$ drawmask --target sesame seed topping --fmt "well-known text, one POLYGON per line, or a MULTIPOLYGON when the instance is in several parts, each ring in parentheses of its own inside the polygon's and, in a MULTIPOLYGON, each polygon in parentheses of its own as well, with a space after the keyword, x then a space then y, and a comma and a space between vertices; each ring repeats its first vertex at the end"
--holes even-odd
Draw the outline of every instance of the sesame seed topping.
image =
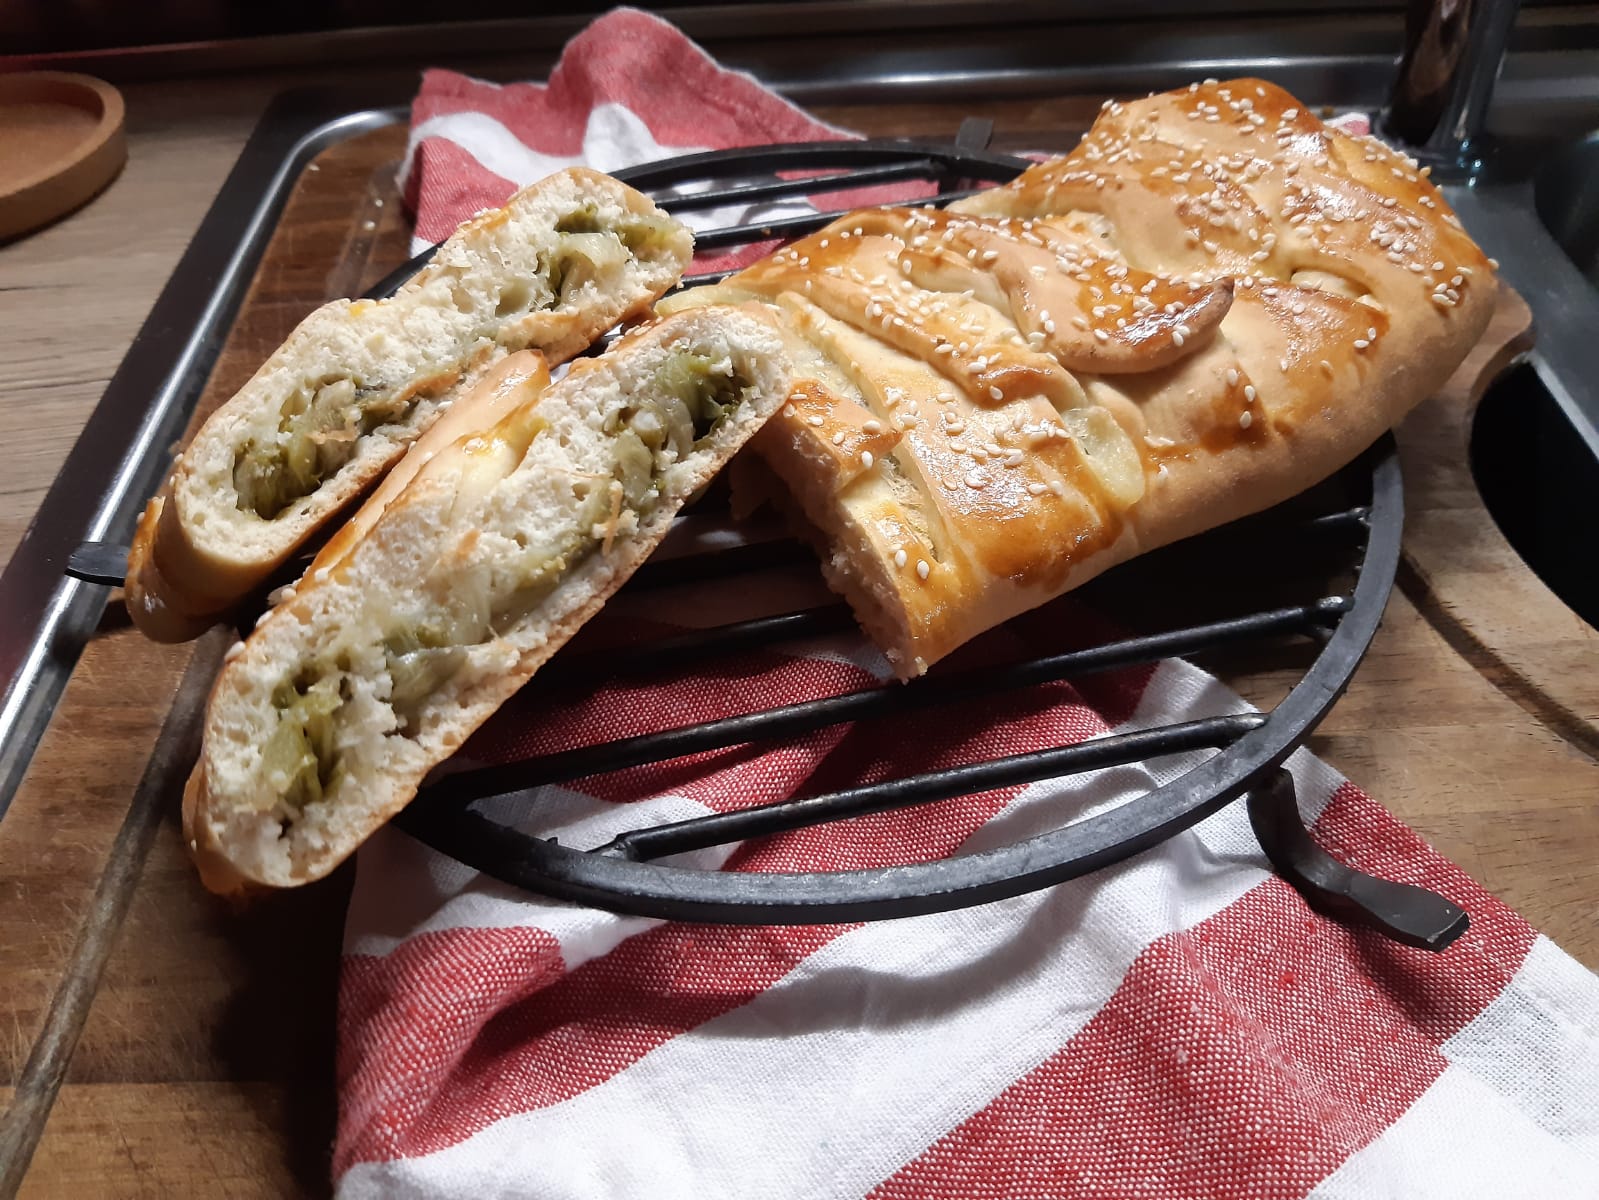
POLYGON ((1239 424, 1241 428, 1247 429, 1253 424, 1253 416, 1251 412, 1245 411, 1239 415, 1239 424))
POLYGON ((930 572, 930 564, 925 560, 918 560, 916 568, 917 574, 920 579, 924 580, 928 579, 930 572))
POLYGON ((1027 484, 1027 489, 1030 495, 1039 496, 1049 490, 1045 484, 1037 482, 1027 484))
POLYGON ((810 426, 820 428, 824 423, 824 419, 820 416, 812 416, 807 418, 807 422, 810 426))
POLYGON ((981 490, 985 485, 985 479, 974 472, 965 476, 964 482, 967 487, 976 490, 981 490))
POLYGON ((871 469, 875 460, 873 454, 868 450, 862 450, 859 457, 864 469, 871 469))
POLYGON ((989 394, 994 400, 998 401, 1003 399, 1003 392, 997 385, 989 387, 989 394))
POLYGON ((907 565, 908 559, 907 552, 902 548, 897 548, 894 554, 894 563, 897 568, 903 568, 907 565))
POLYGON ((845 433, 842 429, 833 434, 832 443, 835 446, 841 446, 845 439, 845 433))
POLYGON ((876 434, 882 431, 882 425, 877 419, 873 418, 865 421, 862 425, 863 432, 870 434, 876 434))
POLYGON ((1245 385, 1244 392, 1246 402, 1253 403, 1256 399, 1257 393, 1254 385, 1245 385))
POLYGON ((1226 376, 1229 387, 1237 386, 1240 378, 1239 374, 1236 368, 1229 368, 1226 376))
POLYGON ((1093 332, 1096 339, 1102 343, 1109 341, 1109 333, 1103 329, 1095 329, 1093 332))

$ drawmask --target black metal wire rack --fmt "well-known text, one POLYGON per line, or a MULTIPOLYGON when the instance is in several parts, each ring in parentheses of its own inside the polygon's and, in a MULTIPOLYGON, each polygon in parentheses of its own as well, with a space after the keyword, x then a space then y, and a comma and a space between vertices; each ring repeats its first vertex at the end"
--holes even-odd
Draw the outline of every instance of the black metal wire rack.
MULTIPOLYGON (((1253 518, 1245 534, 1229 526, 1186 545, 1243 539, 1256 559, 1273 561, 1287 549, 1311 546, 1318 563, 1293 600, 964 674, 938 669, 910 684, 891 684, 575 748, 512 764, 461 770, 428 786, 394 822, 419 840, 499 880, 533 892, 630 914, 715 923, 831 923, 910 916, 996 900, 1066 881, 1146 850, 1246 794, 1252 826, 1272 863, 1315 907, 1412 945, 1440 951, 1466 930, 1467 916, 1457 905, 1426 891, 1361 874, 1325 855, 1305 829, 1283 761, 1308 737, 1346 688, 1378 627, 1398 565, 1404 498, 1392 440, 1386 438, 1340 475, 1332 494, 1341 498, 1323 511, 1253 518), (914 712, 936 715, 977 699, 1008 697, 1055 682, 1224 649, 1246 653, 1286 637, 1312 640, 1320 651, 1271 710, 1204 718, 631 830, 590 851, 524 833, 483 813, 482 801, 547 785, 729 747, 791 739, 831 726, 914 712), (673 855, 996 789, 1203 750, 1215 751, 1175 779, 1117 807, 1004 847, 884 868, 796 873, 703 870, 659 861, 673 855), (1330 595, 1314 588, 1339 576, 1353 582, 1330 595)), ((987 152, 988 123, 967 121, 953 146, 900 141, 834 142, 751 148, 681 157, 614 173, 676 213, 795 198, 838 196, 891 184, 920 184, 916 203, 942 204, 1020 173, 1026 160, 987 152)), ((625 652, 576 658, 574 646, 556 657, 530 685, 537 688, 576 671, 590 679, 617 672, 685 670, 718 656, 854 629, 846 608, 829 604, 671 636, 625 652)), ((691 580, 733 579, 801 554, 798 544, 763 541, 643 565, 623 592, 691 580)), ((697 233, 701 251, 803 236, 842 213, 815 212, 697 233)), ((99 582, 117 582, 126 549, 90 544, 75 555, 69 572, 99 582)), ((385 296, 426 263, 428 250, 383 279, 368 295, 385 296)), ((682 287, 715 282, 720 274, 687 276, 682 287)))
MULTIPOLYGON (((1356 873, 1322 854, 1305 830, 1282 762, 1309 735, 1347 686, 1377 629, 1397 568, 1404 501, 1391 441, 1385 440, 1343 476, 1360 502, 1277 529, 1278 538, 1333 534, 1354 585, 1347 591, 964 674, 931 673, 928 677, 572 749, 527 761, 459 772, 426 788, 397 822, 413 836, 497 879, 539 893, 642 916, 729 923, 818 923, 907 916, 996 900, 1068 880, 1147 849, 1248 792, 1252 823, 1274 865, 1316 905, 1411 944, 1440 949, 1465 930, 1466 914, 1439 896, 1356 873), (1273 710, 1201 719, 633 830, 592 851, 574 849, 500 824, 474 807, 490 797, 737 745, 796 737, 832 725, 918 711, 935 714, 956 704, 1160 660, 1289 636, 1310 637, 1323 644, 1313 663, 1273 710), (668 856, 1009 786, 1204 749, 1217 751, 1167 785, 1099 815, 1002 848, 877 869, 799 873, 755 873, 695 869, 657 861, 668 856)), ((1009 180, 1028 163, 984 150, 989 130, 969 121, 953 147, 899 142, 820 143, 688 155, 616 174, 679 214, 780 198, 830 195, 892 183, 931 183, 937 192, 916 202, 943 205, 983 184, 1009 180)), ((827 605, 695 631, 580 664, 587 677, 620 670, 681 669, 717 656, 849 628, 848 613, 827 605)), ((758 544, 648 565, 627 586, 636 590, 679 579, 737 575, 768 563, 773 546, 758 544)), ((842 214, 820 212, 698 233, 701 251, 804 235, 842 214)), ((381 286, 394 286, 421 264, 419 258, 381 286)), ((685 278, 684 287, 717 281, 718 273, 685 278)))

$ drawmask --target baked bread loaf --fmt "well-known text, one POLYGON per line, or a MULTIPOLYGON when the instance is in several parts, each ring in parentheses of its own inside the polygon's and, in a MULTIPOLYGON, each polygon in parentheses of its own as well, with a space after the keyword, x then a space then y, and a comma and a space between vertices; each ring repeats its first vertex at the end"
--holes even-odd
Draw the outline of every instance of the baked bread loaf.
POLYGON ((417 436, 503 356, 526 347, 541 350, 552 363, 570 358, 619 321, 638 315, 677 281, 692 252, 692 234, 637 192, 597 172, 572 167, 516 193, 505 207, 471 219, 446 241, 429 264, 388 300, 331 301, 307 317, 243 388, 204 423, 141 518, 127 572, 127 604, 133 620, 149 637, 169 642, 195 637, 262 582, 321 526, 379 478, 417 436))
POLYGON ((1375 141, 1328 129, 1281 88, 1249 79, 1200 85, 1130 104, 1109 103, 1076 150, 953 208, 859 211, 705 292, 670 297, 660 309, 759 296, 782 317, 798 373, 794 397, 753 443, 822 550, 825 573, 903 677, 916 675, 970 637, 1071 588, 1130 556, 1278 503, 1338 469, 1447 378, 1484 331, 1497 290, 1491 266, 1416 164, 1375 141))
POLYGON ((209 702, 200 757, 185 797, 184 830, 205 882, 215 890, 297 884, 326 874, 411 797, 429 769, 450 754, 587 620, 653 550, 680 507, 788 397, 790 375, 780 336, 763 312, 707 307, 638 329, 599 357, 579 360, 562 380, 546 387, 538 369, 522 371, 511 385, 519 400, 496 423, 437 450, 349 543, 328 551, 225 663, 209 702))

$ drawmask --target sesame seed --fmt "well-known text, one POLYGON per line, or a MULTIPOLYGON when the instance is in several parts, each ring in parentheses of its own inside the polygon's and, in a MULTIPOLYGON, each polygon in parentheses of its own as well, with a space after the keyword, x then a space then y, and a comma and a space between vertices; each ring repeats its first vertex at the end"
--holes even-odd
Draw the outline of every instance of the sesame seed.
POLYGON ((1229 387, 1237 386, 1240 377, 1236 368, 1229 368, 1226 376, 1229 387))
POLYGON ((1244 392, 1246 402, 1253 403, 1256 399, 1257 393, 1254 385, 1245 385, 1244 392))
POLYGON ((1109 341, 1109 333, 1103 329, 1096 329, 1093 331, 1096 339, 1102 343, 1109 341))
POLYGON ((1323 359, 1318 363, 1326 374, 1331 378, 1335 373, 1332 365, 1327 359, 1323 359))
POLYGON ((916 568, 917 574, 919 578, 925 581, 930 576, 930 564, 925 560, 918 560, 916 568))
POLYGON ((994 400, 998 401, 1003 399, 1003 391, 996 385, 990 387, 989 394, 994 400))
POLYGON ((1049 490, 1045 484, 1036 482, 1027 484, 1027 489, 1030 495, 1039 496, 1049 490))
POLYGON ((862 425, 863 432, 870 434, 876 434, 881 432, 883 427, 877 419, 873 418, 865 421, 862 425))
POLYGON ((1353 344, 1356 350, 1363 350, 1369 347, 1370 343, 1369 339, 1359 338, 1354 340, 1353 344))
POLYGON ((810 426, 820 428, 824 423, 824 419, 820 416, 812 416, 807 418, 807 422, 810 426))
POLYGON ((985 485, 985 480, 979 475, 974 472, 965 476, 964 482, 967 487, 976 490, 981 490, 985 485))
POLYGON ((1173 330, 1172 337, 1173 343, 1179 348, 1183 346, 1185 341, 1184 335, 1181 331, 1183 326, 1179 326, 1173 330))
POLYGON ((862 450, 859 457, 864 469, 871 469, 875 460, 873 454, 867 450, 862 450))
POLYGON ((907 564, 908 560, 908 556, 906 552, 903 548, 897 548, 894 554, 894 563, 897 568, 904 568, 907 564))
POLYGON ((841 430, 835 433, 832 439, 832 444, 835 446, 841 446, 845 439, 845 432, 841 430))
POLYGON ((1239 424, 1242 429, 1247 429, 1252 425, 1253 417, 1251 412, 1245 411, 1239 415, 1239 424))

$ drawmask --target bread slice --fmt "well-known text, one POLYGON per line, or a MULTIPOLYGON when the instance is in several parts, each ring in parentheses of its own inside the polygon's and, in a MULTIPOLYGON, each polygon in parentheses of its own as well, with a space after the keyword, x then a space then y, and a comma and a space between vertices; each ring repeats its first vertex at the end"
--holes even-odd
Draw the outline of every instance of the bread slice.
POLYGON ((410 798, 429 769, 451 753, 604 603, 660 541, 683 501, 706 482, 788 397, 790 373, 780 336, 761 311, 710 306, 632 332, 601 357, 577 361, 564 379, 527 397, 489 429, 463 437, 425 462, 360 537, 313 569, 227 662, 210 697, 201 756, 184 803, 186 835, 205 882, 215 890, 298 884, 325 875, 410 798))
POLYGON ((388 300, 335 300, 309 315, 241 390, 204 423, 141 518, 129 562, 126 599, 134 623, 155 640, 181 641, 199 634, 275 571, 315 531, 381 476, 417 437, 507 354, 533 347, 557 364, 579 353, 614 324, 642 313, 679 278, 692 253, 692 234, 640 194, 609 177, 573 167, 520 191, 504 207, 471 219, 443 244, 430 264, 388 300))

